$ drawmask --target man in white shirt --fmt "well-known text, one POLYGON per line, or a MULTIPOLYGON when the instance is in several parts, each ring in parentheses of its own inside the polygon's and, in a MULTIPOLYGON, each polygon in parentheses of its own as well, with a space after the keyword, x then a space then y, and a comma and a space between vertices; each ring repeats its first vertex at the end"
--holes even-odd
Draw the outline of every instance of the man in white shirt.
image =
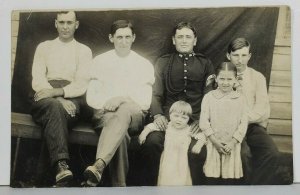
POLYGON ((130 49, 135 39, 135 34, 132 24, 126 20, 118 20, 112 24, 109 36, 110 42, 114 44, 114 49, 95 57, 91 66, 91 80, 87 92, 87 101, 88 105, 94 108, 94 115, 93 119, 95 128, 100 134, 97 150, 95 163, 84 170, 84 175, 87 181, 87 185, 94 186, 99 184, 104 169, 108 164, 110 172, 113 186, 126 186, 126 178, 129 166, 128 161, 127 147, 130 141, 130 136, 143 129, 145 114, 150 107, 152 92, 152 86, 154 82, 154 74, 153 65, 147 60, 130 49))
POLYGON ((250 184, 271 184, 275 176, 275 171, 278 165, 277 165, 279 153, 277 148, 271 137, 267 133, 266 128, 268 123, 268 119, 270 115, 270 106, 267 92, 266 79, 261 73, 247 66, 251 57, 250 48, 250 43, 244 38, 236 38, 229 44, 227 52, 227 58, 236 66, 238 73, 239 86, 247 101, 248 109, 248 119, 249 123, 246 135, 246 141, 251 150, 253 166, 253 172, 251 173, 250 184))
POLYGON ((74 125, 78 118, 83 101, 80 97, 85 93, 86 87, 86 82, 82 82, 88 77, 87 66, 92 58, 92 52, 87 46, 77 42, 74 38, 74 34, 79 25, 79 21, 77 21, 75 12, 71 11, 59 12, 55 21, 55 26, 58 32, 58 38, 40 43, 37 48, 34 57, 32 68, 32 87, 35 92, 31 113, 33 120, 43 128, 43 133, 49 153, 52 166, 56 166, 56 184, 61 185, 72 179, 73 175, 67 163, 69 159, 68 144, 68 129, 74 125))

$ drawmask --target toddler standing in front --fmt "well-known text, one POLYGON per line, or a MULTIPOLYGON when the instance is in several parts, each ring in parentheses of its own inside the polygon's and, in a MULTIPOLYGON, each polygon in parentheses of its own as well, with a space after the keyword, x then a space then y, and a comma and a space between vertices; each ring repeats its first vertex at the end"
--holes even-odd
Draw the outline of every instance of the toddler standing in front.
MULTIPOLYGON (((202 147, 206 142, 205 134, 199 133, 195 135, 191 135, 191 129, 188 123, 192 114, 192 110, 191 106, 187 102, 181 101, 176 101, 171 107, 169 111, 170 117, 170 121, 166 130, 164 145, 164 150, 161 157, 160 162, 158 181, 158 186, 165 185, 192 185, 192 183, 188 161, 188 152, 189 146, 191 142, 191 137, 192 137, 198 140, 192 149, 192 152, 199 153, 202 147)), ((146 126, 142 132, 139 137, 139 142, 143 144, 148 134, 153 131, 159 131, 159 130, 154 123, 150 123, 150 124, 146 126)))
POLYGON ((215 81, 218 87, 216 90, 211 91, 205 95, 202 102, 200 118, 199 124, 200 128, 208 138, 207 145, 207 157, 203 169, 208 180, 222 182, 224 183, 225 179, 232 179, 233 182, 242 177, 243 177, 243 173, 241 157, 241 143, 246 133, 248 123, 247 118, 247 113, 246 104, 244 98, 241 94, 234 90, 234 86, 237 81, 236 79, 237 75, 237 69, 231 62, 224 62, 217 68, 215 81), (214 180, 214 178, 222 178, 218 179, 214 180))

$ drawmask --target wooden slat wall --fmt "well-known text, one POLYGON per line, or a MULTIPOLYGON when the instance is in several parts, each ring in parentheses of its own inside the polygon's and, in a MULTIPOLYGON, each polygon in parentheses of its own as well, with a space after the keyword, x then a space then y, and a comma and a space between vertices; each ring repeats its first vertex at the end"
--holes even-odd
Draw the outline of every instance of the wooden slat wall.
POLYGON ((268 128, 268 133, 271 134, 273 139, 278 147, 279 151, 292 153, 292 94, 291 71, 291 50, 290 29, 289 21, 290 23, 289 11, 289 7, 281 7, 280 10, 278 22, 277 32, 275 44, 271 74, 269 88, 269 96, 271 107, 271 113, 268 128))

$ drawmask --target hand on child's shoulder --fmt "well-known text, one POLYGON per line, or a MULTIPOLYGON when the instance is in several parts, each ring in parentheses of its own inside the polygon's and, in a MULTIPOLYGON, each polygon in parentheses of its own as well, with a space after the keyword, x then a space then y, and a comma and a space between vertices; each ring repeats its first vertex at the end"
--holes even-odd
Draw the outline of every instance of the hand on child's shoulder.
POLYGON ((138 140, 138 141, 140 145, 144 144, 144 143, 146 140, 147 135, 149 134, 144 131, 141 131, 143 132, 139 135, 138 140))

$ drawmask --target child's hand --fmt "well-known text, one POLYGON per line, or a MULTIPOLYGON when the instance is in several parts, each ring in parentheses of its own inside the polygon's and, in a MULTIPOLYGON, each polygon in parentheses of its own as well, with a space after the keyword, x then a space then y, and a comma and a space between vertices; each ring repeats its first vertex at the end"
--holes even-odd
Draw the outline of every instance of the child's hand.
POLYGON ((225 153, 226 155, 230 155, 231 153, 232 148, 227 144, 223 143, 222 144, 224 148, 225 153))
POLYGON ((195 154, 199 154, 204 144, 202 141, 198 140, 196 144, 192 147, 191 152, 195 154))
POLYGON ((213 135, 212 135, 210 136, 209 137, 209 138, 212 143, 216 149, 219 153, 220 154, 226 154, 225 148, 223 144, 213 135))
POLYGON ((232 140, 224 145, 225 149, 225 152, 227 152, 227 154, 230 154, 231 152, 234 148, 237 143, 237 140, 233 138, 232 139, 232 140))
POLYGON ((213 142, 214 147, 216 148, 220 155, 221 154, 227 154, 227 152, 225 150, 225 145, 223 144, 219 141, 214 141, 216 142, 213 142))

